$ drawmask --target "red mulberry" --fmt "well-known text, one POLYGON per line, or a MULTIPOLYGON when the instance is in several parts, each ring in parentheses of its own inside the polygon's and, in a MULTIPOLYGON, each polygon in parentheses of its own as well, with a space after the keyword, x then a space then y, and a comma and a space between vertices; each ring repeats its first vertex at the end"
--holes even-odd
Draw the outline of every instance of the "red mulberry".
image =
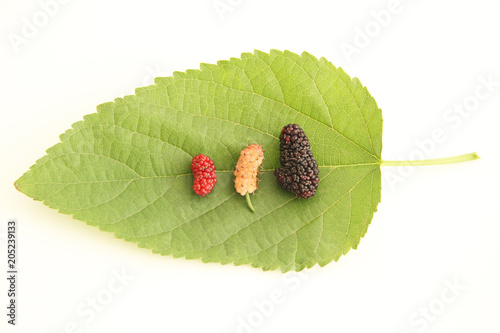
POLYGON ((217 182, 216 174, 215 172, 216 168, 213 161, 207 156, 201 154, 193 157, 191 167, 193 174, 194 179, 193 184, 193 189, 195 193, 203 197, 210 192, 217 182))
POLYGON ((280 136, 280 158, 281 168, 276 169, 274 173, 280 186, 284 189, 293 193, 299 198, 309 198, 313 196, 318 188, 319 180, 319 170, 315 159, 311 150, 309 141, 304 132, 298 124, 289 124, 282 129, 280 136))

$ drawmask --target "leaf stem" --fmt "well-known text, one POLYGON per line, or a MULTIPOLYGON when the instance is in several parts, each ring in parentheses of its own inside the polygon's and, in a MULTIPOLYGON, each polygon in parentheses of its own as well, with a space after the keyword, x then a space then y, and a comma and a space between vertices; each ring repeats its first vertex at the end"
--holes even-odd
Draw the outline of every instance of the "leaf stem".
POLYGON ((383 160, 380 166, 419 166, 436 165, 445 164, 456 163, 475 160, 480 158, 475 152, 471 153, 452 157, 432 159, 421 160, 401 161, 391 161, 383 160))
POLYGON ((255 212, 255 210, 251 202, 250 197, 248 191, 245 196, 246 196, 246 199, 248 206, 252 212, 255 212))

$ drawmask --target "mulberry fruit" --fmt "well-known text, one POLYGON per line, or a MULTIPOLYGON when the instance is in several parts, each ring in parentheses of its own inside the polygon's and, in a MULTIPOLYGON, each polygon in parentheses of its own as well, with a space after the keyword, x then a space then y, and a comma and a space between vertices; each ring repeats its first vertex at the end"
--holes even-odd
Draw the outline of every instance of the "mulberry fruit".
POLYGON ((253 193, 257 188, 257 181, 258 167, 262 164, 264 157, 264 153, 260 145, 256 144, 252 144, 241 151, 234 174, 237 177, 234 179, 236 191, 247 198, 247 202, 251 210, 254 211, 249 198, 249 193, 253 193))
POLYGON ((280 136, 280 158, 281 168, 276 169, 274 173, 281 187, 286 190, 294 193, 297 197, 306 199, 312 197, 315 193, 318 187, 319 181, 318 175, 319 171, 316 161, 313 156, 309 141, 304 132, 298 124, 290 124, 283 127, 280 136))
POLYGON ((203 197, 210 192, 217 182, 216 174, 215 172, 216 168, 213 161, 207 156, 201 154, 193 157, 191 167, 193 174, 194 179, 193 184, 193 189, 196 194, 203 197))

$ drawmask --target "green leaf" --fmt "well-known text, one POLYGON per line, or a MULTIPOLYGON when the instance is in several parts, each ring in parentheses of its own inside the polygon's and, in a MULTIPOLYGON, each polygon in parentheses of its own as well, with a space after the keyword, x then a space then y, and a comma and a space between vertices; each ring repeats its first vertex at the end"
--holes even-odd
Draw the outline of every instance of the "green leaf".
POLYGON ((213 65, 201 63, 201 69, 174 73, 173 77, 157 78, 154 85, 137 89, 135 96, 128 96, 97 106, 97 113, 88 115, 59 137, 62 141, 53 147, 15 183, 20 191, 52 208, 105 231, 113 232, 116 236, 163 255, 201 259, 205 262, 247 264, 264 269, 299 270, 318 264, 322 266, 356 248, 366 232, 380 199, 381 185, 382 114, 374 99, 356 78, 352 79, 342 70, 323 58, 317 59, 308 53, 298 54, 273 50, 268 54, 259 51, 213 65), (279 167, 279 135, 282 127, 289 123, 298 123, 308 136, 320 169, 320 184, 315 196, 307 200, 299 199, 280 188, 273 174, 274 169, 279 167), (252 143, 259 143, 266 153, 258 189, 252 197, 255 213, 248 209, 245 198, 236 193, 233 184, 233 171, 241 149, 252 143), (210 194, 203 198, 192 192, 191 157, 201 153, 211 156, 217 168, 218 183, 210 194))

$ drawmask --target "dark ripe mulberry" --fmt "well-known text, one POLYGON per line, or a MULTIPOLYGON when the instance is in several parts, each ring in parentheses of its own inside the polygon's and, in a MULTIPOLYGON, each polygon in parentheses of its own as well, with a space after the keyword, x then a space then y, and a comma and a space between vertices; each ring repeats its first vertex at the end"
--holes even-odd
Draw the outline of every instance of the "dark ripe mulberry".
POLYGON ((210 192, 217 182, 216 174, 215 171, 216 169, 213 161, 207 156, 201 154, 193 157, 191 167, 193 174, 193 189, 196 194, 203 197, 210 192))
POLYGON ((319 183, 319 171, 316 160, 314 158, 310 146, 309 141, 304 132, 298 124, 290 124, 283 127, 280 136, 280 158, 281 168, 276 169, 274 173, 280 186, 284 189, 292 192, 299 198, 311 198, 315 193, 319 183))

